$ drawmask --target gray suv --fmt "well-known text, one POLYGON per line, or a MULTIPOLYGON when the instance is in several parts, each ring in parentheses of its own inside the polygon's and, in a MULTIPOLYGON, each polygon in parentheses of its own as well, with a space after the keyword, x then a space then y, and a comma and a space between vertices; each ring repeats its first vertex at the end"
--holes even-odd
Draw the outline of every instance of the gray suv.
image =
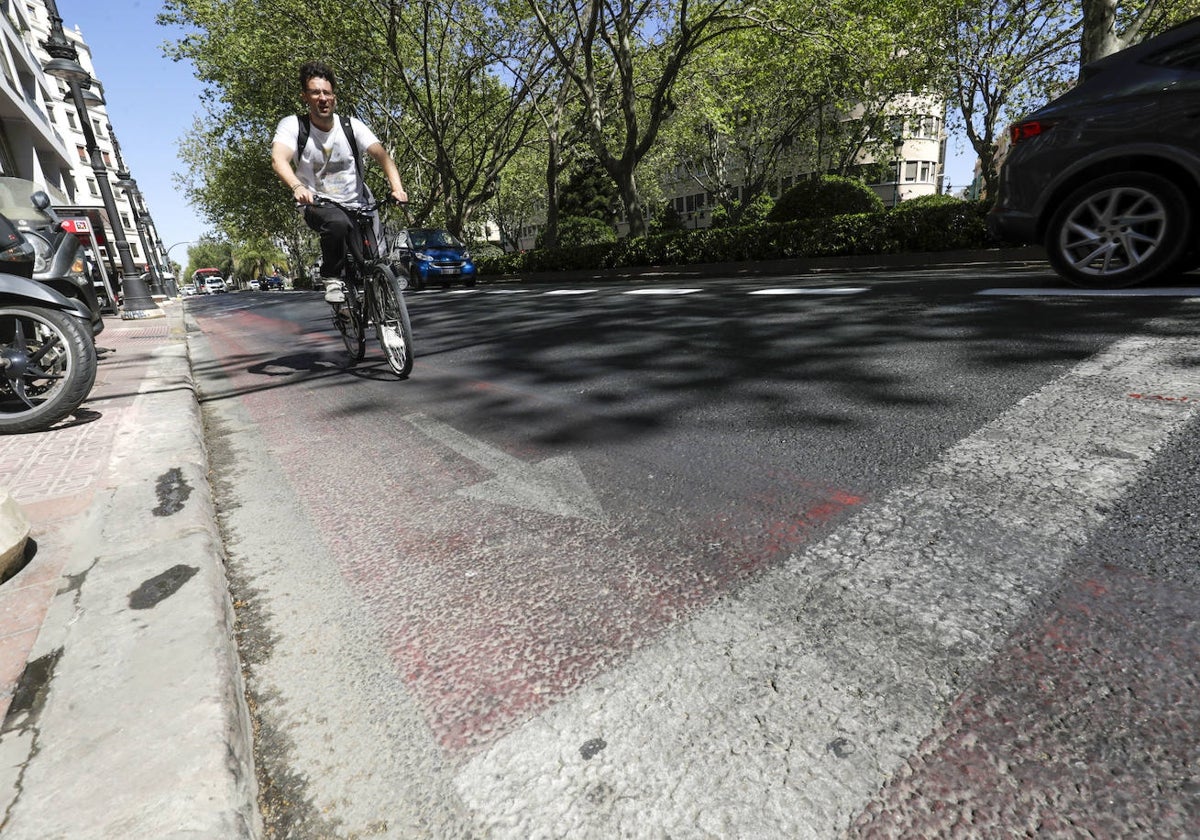
POLYGON ((1053 269, 1073 284, 1094 288, 1124 288, 1200 265, 1200 229, 1200 17, 1084 67, 1078 86, 1010 128, 1011 147, 1001 169, 998 199, 988 217, 989 230, 999 238, 1015 242, 1044 244, 1053 269))

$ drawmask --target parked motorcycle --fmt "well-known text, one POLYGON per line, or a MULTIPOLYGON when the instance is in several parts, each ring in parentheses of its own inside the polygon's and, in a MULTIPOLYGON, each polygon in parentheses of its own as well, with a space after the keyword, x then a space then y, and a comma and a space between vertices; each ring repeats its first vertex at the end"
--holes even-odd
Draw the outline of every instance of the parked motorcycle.
POLYGON ((75 235, 64 230, 60 219, 52 208, 50 197, 32 182, 20 178, 0 177, 0 211, 18 230, 35 251, 32 279, 49 286, 67 297, 81 301, 89 310, 93 336, 103 331, 102 304, 87 268, 79 241, 75 235))
POLYGON ((69 298, 43 282, 32 280, 38 250, 1 211, 0 216, 0 434, 44 430, 75 410, 86 398, 95 383, 97 365, 92 310, 78 298, 69 298))

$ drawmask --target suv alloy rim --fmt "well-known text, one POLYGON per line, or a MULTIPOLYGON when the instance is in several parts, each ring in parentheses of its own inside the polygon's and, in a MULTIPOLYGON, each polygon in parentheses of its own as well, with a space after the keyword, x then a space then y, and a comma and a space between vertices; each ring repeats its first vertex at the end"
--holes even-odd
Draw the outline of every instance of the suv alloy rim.
POLYGON ((1125 273, 1145 262, 1161 245, 1167 229, 1167 212, 1157 195, 1144 189, 1132 187, 1116 187, 1095 193, 1074 208, 1060 230, 1059 243, 1064 258, 1081 274, 1099 277, 1125 273))

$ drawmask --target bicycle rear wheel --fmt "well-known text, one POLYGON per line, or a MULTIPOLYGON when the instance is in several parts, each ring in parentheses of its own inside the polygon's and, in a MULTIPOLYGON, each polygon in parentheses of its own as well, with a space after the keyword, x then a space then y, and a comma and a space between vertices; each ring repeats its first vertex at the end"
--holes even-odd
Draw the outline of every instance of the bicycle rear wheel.
POLYGON ((391 369, 400 378, 406 378, 413 368, 413 345, 409 315, 399 284, 391 270, 386 265, 378 265, 372 268, 371 281, 376 294, 375 331, 381 347, 391 369))
POLYGON ((349 363, 352 366, 364 358, 366 341, 364 321, 357 292, 351 284, 347 283, 345 304, 333 305, 333 322, 341 335, 347 352, 349 363))

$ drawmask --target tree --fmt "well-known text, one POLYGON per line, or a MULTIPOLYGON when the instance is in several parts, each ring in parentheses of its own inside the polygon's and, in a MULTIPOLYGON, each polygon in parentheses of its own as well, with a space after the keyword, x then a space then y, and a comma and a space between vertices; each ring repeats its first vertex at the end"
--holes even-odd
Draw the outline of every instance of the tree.
POLYGON ((1082 12, 1082 29, 1080 41, 1080 65, 1084 65, 1125 48, 1168 27, 1200 13, 1200 3, 1189 0, 1174 0, 1170 4, 1158 0, 1141 0, 1141 2, 1123 3, 1118 0, 1081 0, 1082 12))
POLYGON ((564 216, 596 219, 613 227, 617 220, 615 213, 620 203, 619 193, 616 186, 606 170, 594 159, 585 159, 575 169, 562 189, 559 202, 561 211, 564 216))
POLYGON ((527 0, 554 58, 575 89, 583 108, 588 142, 599 163, 618 186, 631 236, 640 237, 646 234, 646 213, 637 177, 637 167, 653 148, 664 121, 676 110, 672 94, 682 70, 695 53, 711 41, 753 24, 743 13, 744 4, 731 0, 610 0, 572 0, 554 7, 546 0, 527 0))
POLYGON ((1082 24, 1072 0, 953 0, 948 7, 942 36, 951 101, 961 116, 969 142, 979 159, 987 195, 996 195, 998 133, 1012 118, 1035 101, 1043 100, 1049 91, 1063 90, 1075 74, 1077 54, 1072 50, 1082 24))
POLYGON ((935 89, 934 54, 929 48, 927 4, 901 0, 864 4, 839 0, 766 0, 755 7, 757 27, 730 33, 696 53, 689 73, 675 90, 680 107, 664 128, 666 156, 656 159, 677 190, 682 176, 715 199, 723 223, 737 223, 758 194, 774 193, 781 175, 828 172, 850 175, 860 173, 863 154, 891 153, 892 121, 914 94, 935 89))
POLYGON ((224 278, 233 276, 234 269, 233 246, 228 240, 219 240, 214 237, 204 237, 196 245, 189 247, 188 254, 189 261, 184 278, 185 282, 189 280, 194 272, 201 268, 218 268, 224 278))
POLYGON ((437 208, 447 228, 459 235, 478 211, 494 199, 498 175, 541 123, 534 105, 549 95, 543 79, 550 65, 534 41, 536 34, 506 5, 491 6, 475 0, 425 0, 415 3, 377 2, 366 4, 376 10, 377 18, 359 37, 369 43, 375 31, 382 32, 375 59, 348 70, 365 93, 383 88, 401 96, 402 107, 374 112, 389 123, 405 141, 405 154, 423 170, 416 180, 425 206, 417 210, 418 217, 437 208))

